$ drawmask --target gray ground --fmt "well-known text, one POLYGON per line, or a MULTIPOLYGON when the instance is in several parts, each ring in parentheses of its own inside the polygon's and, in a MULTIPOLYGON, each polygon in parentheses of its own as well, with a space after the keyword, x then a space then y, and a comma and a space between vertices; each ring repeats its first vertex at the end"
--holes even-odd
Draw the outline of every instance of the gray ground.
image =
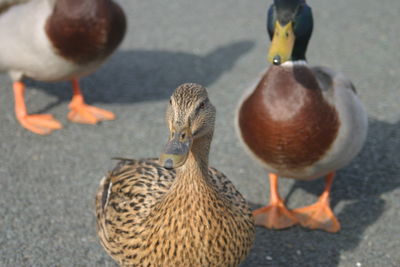
MULTIPOLYGON (((82 81, 88 102, 114 111, 118 116, 118 120, 90 126, 69 123, 66 118, 71 91, 68 83, 42 83, 29 81, 26 97, 30 112, 52 112, 64 125, 64 129, 46 137, 38 136, 24 130, 14 119, 11 83, 7 75, 0 76, 0 266, 116 266, 100 246, 95 233, 94 196, 100 179, 113 165, 112 156, 139 157, 157 156, 167 137, 167 130, 163 119, 166 101, 175 87, 184 82, 198 82, 209 88, 209 94, 218 111, 217 124, 210 163, 229 176, 255 208, 266 203, 269 189, 266 172, 248 157, 239 144, 234 133, 233 120, 236 104, 243 92, 266 66, 266 54, 269 43, 265 30, 266 9, 271 1, 251 0, 198 1, 176 0, 120 1, 129 17, 129 31, 119 51, 97 72, 82 81)), ((283 231, 272 231, 259 228, 254 248, 243 266, 400 266, 400 107, 399 51, 400 37, 398 33, 400 4, 398 0, 346 0, 324 1, 310 0, 314 13, 316 26, 308 51, 309 63, 325 65, 341 70, 353 80, 368 111, 370 122, 370 129, 367 142, 361 154, 349 165, 339 172, 333 187, 332 205, 344 227, 338 235, 296 227, 283 231)), ((282 179, 280 188, 290 207, 297 207, 312 203, 323 189, 323 179, 308 183, 300 183, 282 179)))

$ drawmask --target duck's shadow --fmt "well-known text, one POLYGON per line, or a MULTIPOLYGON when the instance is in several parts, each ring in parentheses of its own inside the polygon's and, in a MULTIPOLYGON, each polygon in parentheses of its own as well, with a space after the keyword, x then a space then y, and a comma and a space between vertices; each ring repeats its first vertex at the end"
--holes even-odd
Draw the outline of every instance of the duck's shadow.
MULTIPOLYGON (((119 51, 115 53, 105 65, 96 72, 83 79, 81 84, 84 92, 85 98, 88 103, 132 103, 144 101, 166 99, 179 84, 186 82, 193 82, 208 86, 214 83, 221 76, 232 69, 238 59, 253 48, 255 42, 249 41, 241 41, 219 47, 205 55, 198 55, 182 52, 147 50, 119 51)), ((28 80, 28 86, 44 90, 47 94, 56 96, 56 101, 34 112, 45 112, 61 103, 70 101, 72 92, 69 82, 51 83, 44 83, 28 80)))
MULTIPOLYGON (((351 250, 357 247, 363 238, 366 229, 377 221, 385 209, 385 200, 381 198, 382 194, 392 191, 400 186, 400 175, 397 168, 400 164, 398 153, 400 149, 400 121, 394 124, 370 119, 367 142, 362 151, 352 163, 338 172, 332 189, 331 202, 333 209, 339 202, 346 202, 343 208, 337 214, 342 226, 341 232, 334 234, 319 231, 311 231, 297 226, 283 231, 273 231, 258 227, 256 241, 251 254, 242 267, 249 266, 326 266, 330 267, 338 266, 340 260, 346 260, 341 252, 351 250), (260 260, 265 263, 260 265, 260 260), (260 259, 260 255, 265 258, 260 259)), ((296 182, 285 199, 289 202, 293 192, 300 190, 319 196, 323 190, 324 184, 323 178, 312 182, 296 182)), ((251 204, 253 209, 261 205, 251 204)))

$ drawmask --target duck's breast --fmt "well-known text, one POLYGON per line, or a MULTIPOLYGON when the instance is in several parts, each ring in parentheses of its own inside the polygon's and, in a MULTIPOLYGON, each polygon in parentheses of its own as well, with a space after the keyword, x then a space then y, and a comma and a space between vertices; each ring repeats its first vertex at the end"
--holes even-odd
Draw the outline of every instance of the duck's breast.
POLYGON ((272 66, 260 80, 252 94, 243 101, 238 111, 238 122, 239 134, 244 144, 255 157, 263 163, 267 170, 292 178, 307 179, 320 175, 321 170, 315 170, 314 165, 322 159, 332 147, 338 134, 340 124, 336 108, 326 101, 312 72, 306 65, 293 66, 295 67, 272 66))
POLYGON ((80 65, 87 65, 94 61, 99 61, 105 58, 111 54, 123 39, 126 28, 126 21, 125 16, 121 8, 116 4, 109 0, 82 0, 78 1, 62 0, 58 0, 53 13, 48 19, 46 26, 46 33, 58 54, 64 58, 80 65))

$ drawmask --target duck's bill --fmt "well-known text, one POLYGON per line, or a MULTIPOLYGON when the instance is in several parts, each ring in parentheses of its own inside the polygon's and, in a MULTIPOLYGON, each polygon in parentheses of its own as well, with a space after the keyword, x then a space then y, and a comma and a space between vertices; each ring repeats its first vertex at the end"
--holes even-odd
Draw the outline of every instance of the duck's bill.
POLYGON ((276 65, 279 65, 291 59, 292 52, 294 46, 295 38, 293 30, 293 23, 291 22, 287 23, 286 25, 282 26, 279 21, 276 21, 274 33, 268 55, 268 61, 276 65))
POLYGON ((165 168, 170 169, 176 168, 182 166, 186 161, 191 147, 192 141, 192 137, 189 131, 181 131, 175 133, 173 138, 170 139, 165 146, 159 160, 161 165, 165 168), (184 135, 184 138, 181 136, 184 135))

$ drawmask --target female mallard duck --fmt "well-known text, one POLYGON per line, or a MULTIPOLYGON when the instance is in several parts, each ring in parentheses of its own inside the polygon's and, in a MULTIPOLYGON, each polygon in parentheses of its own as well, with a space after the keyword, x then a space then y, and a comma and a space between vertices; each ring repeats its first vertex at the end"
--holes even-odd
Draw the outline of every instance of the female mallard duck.
POLYGON ((331 232, 338 232, 341 226, 330 208, 329 199, 330 190, 334 177, 335 171, 349 163, 360 151, 366 138, 367 128, 367 116, 352 84, 345 76, 324 67, 310 67, 305 60, 305 52, 313 29, 313 19, 311 9, 303 0, 275 0, 268 13, 267 29, 272 40, 268 58, 273 64, 262 77, 251 93, 245 96, 238 109, 237 125, 240 138, 253 156, 260 161, 270 173, 269 177, 271 187, 270 204, 254 212, 256 224, 278 229, 289 227, 299 222, 302 226, 314 229, 321 229, 331 232), (310 180, 326 175, 326 187, 319 199, 314 205, 290 211, 286 207, 278 192, 277 176, 290 177, 299 180, 310 180))
POLYGON ((246 257, 254 238, 254 224, 252 214, 244 199, 231 182, 220 172, 208 166, 208 156, 214 129, 215 109, 209 100, 205 88, 196 84, 184 84, 177 88, 171 98, 165 117, 171 134, 160 159, 122 160, 119 164, 108 176, 103 179, 97 193, 96 204, 98 232, 102 245, 111 256, 122 265, 137 266, 237 266, 246 257))
POLYGON ((41 81, 47 81, 72 80, 73 90, 73 97, 69 106, 71 110, 67 117, 73 122, 94 124, 101 120, 110 120, 115 118, 114 113, 85 104, 79 85, 79 78, 92 72, 101 65, 120 43, 125 33, 126 23, 124 14, 121 8, 111 0, 0 0, 0 72, 8 72, 13 80, 13 84, 15 99, 15 115, 23 127, 38 134, 48 134, 52 131, 63 127, 51 114, 32 115, 28 114, 24 99, 25 86, 22 80, 24 76, 41 81))

